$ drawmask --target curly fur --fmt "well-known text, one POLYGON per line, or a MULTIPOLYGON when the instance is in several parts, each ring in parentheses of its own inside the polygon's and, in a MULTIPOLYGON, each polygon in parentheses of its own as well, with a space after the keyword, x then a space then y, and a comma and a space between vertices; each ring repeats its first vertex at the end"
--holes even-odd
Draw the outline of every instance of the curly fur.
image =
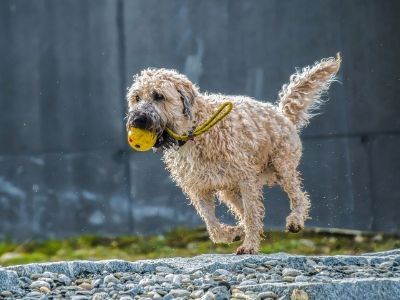
POLYGON ((321 97, 328 89, 330 85, 335 79, 335 75, 338 71, 340 67, 341 59, 339 52, 336 58, 328 58, 315 63, 313 67, 306 67, 291 76, 289 84, 284 85, 279 94, 279 109, 295 124, 298 129, 308 124, 310 118, 316 115, 315 111, 319 108, 322 102, 321 97))
POLYGON ((264 209, 262 187, 266 184, 270 186, 278 183, 289 196, 291 212, 286 221, 287 231, 297 232, 302 229, 307 218, 310 205, 308 194, 302 190, 302 179, 297 169, 302 153, 302 144, 297 130, 306 124, 312 115, 311 111, 320 101, 320 97, 328 88, 339 68, 341 62, 340 57, 326 59, 293 75, 289 84, 283 86, 278 105, 259 102, 245 96, 234 96, 200 93, 199 89, 184 76, 172 70, 160 69, 146 69, 134 78, 134 82, 127 95, 129 106, 127 126, 133 126, 135 115, 142 114, 147 117, 161 140, 167 126, 179 133, 185 133, 195 125, 204 122, 224 101, 232 101, 234 105, 233 111, 224 119, 206 133, 181 146, 163 147, 163 159, 173 179, 182 189, 205 222, 212 241, 216 243, 229 243, 238 239, 243 239, 243 243, 237 250, 237 254, 252 254, 258 252, 263 230, 264 209), (223 225, 215 215, 215 195, 227 205, 239 223, 235 226, 223 225), (156 101, 151 97, 155 90, 164 96, 164 101, 156 101))

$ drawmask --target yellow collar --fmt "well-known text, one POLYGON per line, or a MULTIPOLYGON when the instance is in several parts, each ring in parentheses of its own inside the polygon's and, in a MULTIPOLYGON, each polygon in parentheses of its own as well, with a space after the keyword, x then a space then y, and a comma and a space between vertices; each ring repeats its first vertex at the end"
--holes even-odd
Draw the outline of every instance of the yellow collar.
POLYGON ((209 119, 202 124, 189 131, 188 133, 181 135, 178 134, 167 127, 166 130, 169 136, 176 140, 185 142, 194 138, 206 132, 219 122, 224 118, 232 111, 233 107, 233 102, 224 102, 218 109, 209 119), (222 111, 227 108, 224 112, 222 111))

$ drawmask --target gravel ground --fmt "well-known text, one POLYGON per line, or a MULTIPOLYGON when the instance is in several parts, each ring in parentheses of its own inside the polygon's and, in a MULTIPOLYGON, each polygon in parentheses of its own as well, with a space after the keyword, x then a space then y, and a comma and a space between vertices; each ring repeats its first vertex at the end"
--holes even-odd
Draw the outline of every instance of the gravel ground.
POLYGON ((271 255, 243 256, 229 255, 203 255, 192 258, 175 258, 129 262, 117 260, 100 261, 96 262, 84 261, 33 264, 0 268, 0 298, 11 299, 67 299, 82 300, 119 299, 123 300, 138 299, 214 299, 218 300, 229 299, 289 299, 293 300, 322 299, 400 299, 400 250, 356 256, 297 256, 280 253, 271 255))

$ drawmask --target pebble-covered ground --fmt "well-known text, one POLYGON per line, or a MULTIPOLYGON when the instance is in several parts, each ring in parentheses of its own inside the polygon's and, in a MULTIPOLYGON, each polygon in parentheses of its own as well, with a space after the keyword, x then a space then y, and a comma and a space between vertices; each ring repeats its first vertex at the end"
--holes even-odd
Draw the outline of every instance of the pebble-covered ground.
POLYGON ((357 296, 352 299, 400 299, 400 249, 373 255, 355 256, 296 256, 283 254, 248 256, 224 255, 203 255, 192 258, 179 258, 142 261, 133 263, 124 261, 78 262, 66 262, 43 264, 31 264, 0 269, 0 298, 11 299, 67 299, 82 300, 119 299, 123 300, 140 299, 283 299, 303 300, 308 299, 346 299, 357 296))

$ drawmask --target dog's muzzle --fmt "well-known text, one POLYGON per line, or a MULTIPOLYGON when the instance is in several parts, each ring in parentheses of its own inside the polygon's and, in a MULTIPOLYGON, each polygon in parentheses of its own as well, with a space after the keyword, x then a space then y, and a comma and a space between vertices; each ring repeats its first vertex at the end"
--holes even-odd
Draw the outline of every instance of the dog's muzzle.
MULTIPOLYGON (((147 131, 150 131, 155 134, 156 138, 153 148, 157 149, 159 148, 164 149, 169 147, 172 142, 171 138, 170 138, 165 130, 165 126, 160 123, 162 123, 156 116, 155 120, 151 117, 141 112, 136 111, 134 112, 129 112, 127 122, 127 128, 128 134, 133 132, 130 129, 135 128, 147 131)), ((136 150, 143 151, 136 147, 135 148, 135 144, 132 144, 128 136, 128 140, 132 147, 136 150)))
POLYGON ((133 127, 143 129, 150 129, 152 126, 153 128, 151 119, 144 115, 134 115, 136 116, 129 117, 128 120, 129 127, 133 127))

